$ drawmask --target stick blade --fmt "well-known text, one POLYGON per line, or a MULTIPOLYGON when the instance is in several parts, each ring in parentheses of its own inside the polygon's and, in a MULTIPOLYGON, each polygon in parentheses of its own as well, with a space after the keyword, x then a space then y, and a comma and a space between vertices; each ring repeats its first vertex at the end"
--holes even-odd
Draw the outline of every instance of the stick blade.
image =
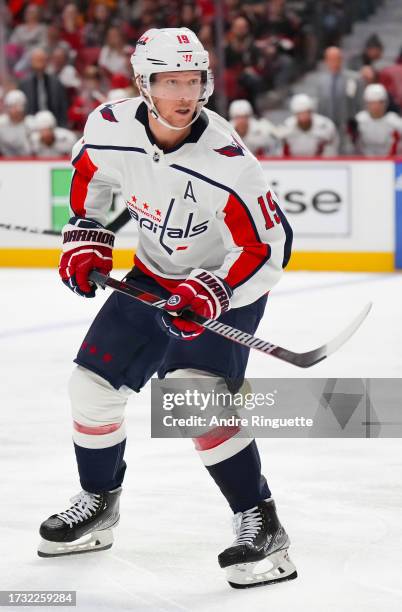
POLYGON ((304 353, 297 353, 278 347, 271 354, 276 357, 289 362, 302 368, 308 368, 323 360, 339 349, 360 327, 368 315, 372 307, 372 303, 370 301, 348 326, 333 339, 320 347, 304 353))
POLYGON ((326 356, 330 355, 341 347, 359 328, 367 317, 372 307, 372 302, 369 302, 349 325, 335 338, 326 345, 327 347, 326 356))

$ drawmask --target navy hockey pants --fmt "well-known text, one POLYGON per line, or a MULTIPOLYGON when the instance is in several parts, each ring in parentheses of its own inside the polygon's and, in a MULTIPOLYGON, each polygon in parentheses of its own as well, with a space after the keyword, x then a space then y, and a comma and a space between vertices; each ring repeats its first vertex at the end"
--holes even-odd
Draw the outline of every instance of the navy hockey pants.
MULTIPOLYGON (((185 341, 168 336, 161 329, 155 318, 155 309, 114 291, 95 318, 78 352, 75 362, 105 379, 117 390, 124 385, 138 392, 156 371, 161 379, 170 371, 189 368, 204 371, 223 378, 231 392, 236 392, 242 385, 250 350, 206 330, 201 336, 192 341, 185 341)), ((254 440, 245 448, 233 456, 207 468, 235 512, 244 510, 269 497, 270 493, 265 479, 261 474, 260 457, 254 440)), ((105 449, 90 449, 74 444, 81 483, 85 490, 94 492, 116 488, 122 483, 126 466, 123 458, 125 441, 105 449)), ((268 296, 264 296, 252 304, 229 311, 220 317, 221 321, 254 335, 264 311, 268 296)), ((125 280, 147 291, 167 298, 171 294, 150 277, 134 269, 125 280)))

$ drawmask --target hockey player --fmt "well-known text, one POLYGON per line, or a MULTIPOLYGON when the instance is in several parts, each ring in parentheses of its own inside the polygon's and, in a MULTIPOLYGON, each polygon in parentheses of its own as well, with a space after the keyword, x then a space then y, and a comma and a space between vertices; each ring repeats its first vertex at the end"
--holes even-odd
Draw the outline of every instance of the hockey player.
POLYGON ((290 104, 290 108, 292 115, 285 120, 282 126, 278 126, 278 134, 282 140, 283 148, 283 156, 288 157, 320 157, 337 156, 339 148, 339 138, 335 124, 328 118, 314 112, 314 104, 312 99, 308 96, 304 94, 298 94, 292 97, 290 104))
POLYGON ((32 153, 30 140, 29 136, 32 128, 32 123, 33 117, 30 115, 26 115, 27 98, 21 90, 10 90, 4 97, 4 103, 5 113, 0 116, 0 156, 9 157, 13 157, 30 156, 32 153))
MULTIPOLYGON (((180 313, 186 306, 199 313, 254 333, 264 311, 268 291, 277 283, 290 256, 291 230, 257 162, 225 119, 203 108, 214 88, 207 53, 193 32, 185 28, 149 29, 139 40, 131 60, 140 97, 107 103, 94 110, 87 122, 83 138, 73 150, 74 173, 71 188, 71 203, 74 215, 64 229, 60 273, 64 283, 80 296, 93 297, 96 293, 87 276, 95 268, 106 274, 111 271, 114 235, 104 227, 113 188, 120 186, 133 219, 138 223, 139 239, 134 268, 126 277, 126 281, 170 299, 158 318, 151 308, 114 292, 99 312, 79 350, 69 387, 73 418, 73 437, 82 490, 73 500, 70 508, 52 516, 41 525, 40 556, 52 556, 106 549, 112 545, 112 529, 119 521, 119 499, 126 465, 123 459, 125 444, 124 410, 130 390, 139 391, 157 370, 159 377, 213 376, 233 389, 243 379, 249 351, 182 319, 180 313)), ((296 571, 287 554, 289 539, 279 521, 266 479, 261 474, 260 460, 255 440, 239 437, 224 429, 218 443, 203 435, 194 441, 201 458, 235 514, 237 534, 234 543, 219 555, 219 565, 227 569, 229 583, 238 588, 296 578, 296 571), (256 563, 269 557, 271 569, 255 574, 256 563)))
POLYGON ((76 140, 76 135, 71 131, 65 128, 56 126, 56 120, 53 114, 47 110, 41 110, 34 117, 31 139, 33 153, 38 157, 61 157, 69 155, 76 140))
POLYGON ((380 84, 372 84, 367 86, 364 92, 364 100, 366 104, 366 109, 358 113, 355 118, 355 121, 351 122, 349 131, 353 149, 355 153, 366 156, 391 156, 399 154, 402 150, 401 146, 402 128, 402 118, 394 112, 387 112, 388 99, 388 95, 384 86, 380 84))
POLYGON ((276 137, 275 126, 265 118, 259 119, 254 117, 252 106, 248 100, 239 99, 232 102, 229 107, 229 118, 231 123, 236 131, 240 136, 247 147, 254 155, 276 155, 278 148, 278 141, 276 137))

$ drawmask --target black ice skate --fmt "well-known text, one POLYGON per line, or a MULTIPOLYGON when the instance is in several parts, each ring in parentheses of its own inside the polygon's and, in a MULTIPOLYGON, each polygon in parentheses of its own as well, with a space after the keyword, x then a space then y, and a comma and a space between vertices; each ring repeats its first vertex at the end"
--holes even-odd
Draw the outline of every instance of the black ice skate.
POLYGON ((65 511, 51 516, 40 525, 40 533, 42 539, 38 548, 38 555, 42 557, 51 557, 104 550, 110 548, 113 543, 112 527, 117 526, 119 519, 119 498, 122 490, 121 486, 113 491, 96 494, 82 491, 71 499, 72 506, 65 511))
POLYGON ((274 500, 270 499, 261 502, 256 506, 234 516, 234 529, 236 538, 232 545, 221 553, 218 557, 218 561, 221 567, 225 568, 229 584, 234 588, 245 588, 275 583, 296 578, 297 574, 296 568, 288 556, 287 549, 291 543, 277 516, 274 500))

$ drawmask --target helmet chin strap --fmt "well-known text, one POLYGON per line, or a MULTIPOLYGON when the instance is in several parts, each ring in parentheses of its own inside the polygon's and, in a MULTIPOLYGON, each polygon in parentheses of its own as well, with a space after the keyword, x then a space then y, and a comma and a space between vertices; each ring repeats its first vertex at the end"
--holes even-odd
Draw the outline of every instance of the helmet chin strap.
POLYGON ((199 117, 203 107, 204 106, 200 103, 197 104, 197 111, 192 121, 184 126, 178 127, 172 125, 162 117, 156 107, 151 95, 140 86, 138 86, 141 95, 149 110, 153 117, 157 120, 163 125, 168 128, 176 131, 180 131, 185 129, 192 125, 199 117))
POLYGON ((199 117, 203 106, 198 105, 199 107, 194 117, 191 122, 190 122, 184 126, 180 127, 173 126, 160 115, 155 106, 151 107, 147 104, 148 107, 153 117, 158 120, 161 124, 170 129, 177 131, 183 130, 187 128, 193 124, 199 117))

